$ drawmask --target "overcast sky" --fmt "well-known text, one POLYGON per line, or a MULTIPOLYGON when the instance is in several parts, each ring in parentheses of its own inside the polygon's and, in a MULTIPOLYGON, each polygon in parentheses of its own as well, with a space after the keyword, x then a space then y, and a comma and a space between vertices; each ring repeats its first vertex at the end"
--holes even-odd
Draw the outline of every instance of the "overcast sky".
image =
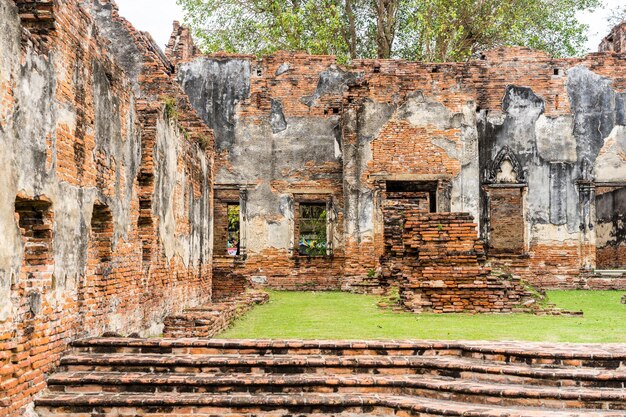
MULTIPOLYGON (((116 0, 120 10, 120 14, 131 22, 137 29, 150 32, 160 46, 164 46, 168 41, 172 28, 172 22, 175 20, 183 21, 183 14, 181 8, 176 4, 176 0, 116 0)), ((606 19, 609 12, 620 5, 624 5, 626 0, 604 0, 606 6, 600 8, 593 14, 586 13, 579 16, 579 19, 590 26, 589 33, 589 41, 587 46, 590 51, 596 51, 599 43, 603 37, 607 35, 610 29, 607 25, 606 19)))

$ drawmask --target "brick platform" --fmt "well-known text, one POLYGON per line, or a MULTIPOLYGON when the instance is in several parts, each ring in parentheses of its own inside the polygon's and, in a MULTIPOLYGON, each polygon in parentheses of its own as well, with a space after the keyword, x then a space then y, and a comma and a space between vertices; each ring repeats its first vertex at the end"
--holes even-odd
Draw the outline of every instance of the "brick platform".
POLYGON ((442 313, 465 312, 519 312, 531 310, 525 306, 535 305, 532 295, 523 285, 520 279, 506 274, 495 274, 484 266, 485 256, 483 243, 477 237, 476 226, 471 215, 463 213, 426 213, 418 206, 407 204, 395 204, 384 207, 386 241, 383 273, 388 279, 399 282, 401 302, 404 307, 413 312, 431 311, 442 313))
POLYGON ((235 320, 241 317, 254 307, 255 305, 264 304, 269 301, 269 295, 265 292, 248 290, 238 296, 218 302, 208 303, 198 307, 185 309, 183 313, 177 315, 173 315, 166 318, 163 334, 167 337, 213 337, 229 327, 235 320))
POLYGON ((473 416, 626 416, 626 371, 626 345, 590 345, 527 343, 404 341, 317 341, 99 338, 74 342, 74 353, 62 359, 60 370, 48 378, 49 389, 37 402, 37 411, 41 417, 97 415, 188 416, 226 415, 231 416, 284 416, 296 414, 306 416, 350 415, 473 416))

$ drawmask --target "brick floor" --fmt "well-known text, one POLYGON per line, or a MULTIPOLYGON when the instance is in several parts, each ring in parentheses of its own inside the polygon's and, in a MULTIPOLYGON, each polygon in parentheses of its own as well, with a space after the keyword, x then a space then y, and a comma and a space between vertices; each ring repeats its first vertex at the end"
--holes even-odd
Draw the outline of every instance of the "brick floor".
POLYGON ((74 342, 74 352, 63 358, 58 372, 48 377, 48 391, 36 401, 39 416, 209 416, 347 415, 466 416, 626 416, 626 344, 593 345, 487 342, 260 340, 95 338, 74 342))

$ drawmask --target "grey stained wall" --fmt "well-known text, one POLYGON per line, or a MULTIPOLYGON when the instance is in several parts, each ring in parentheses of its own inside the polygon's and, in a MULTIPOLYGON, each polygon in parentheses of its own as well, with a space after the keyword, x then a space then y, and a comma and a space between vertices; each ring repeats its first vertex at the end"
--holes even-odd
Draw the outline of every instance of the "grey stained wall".
MULTIPOLYGON (((249 107, 252 73, 251 66, 256 63, 248 59, 202 58, 180 64, 177 70, 179 81, 195 108, 215 133, 217 151, 223 158, 215 178, 216 184, 232 184, 249 186, 246 209, 247 251, 254 253, 269 248, 288 250, 293 248, 293 200, 291 191, 297 191, 306 180, 322 181, 327 180, 341 184, 341 171, 311 173, 312 167, 318 167, 328 163, 340 165, 341 155, 340 116, 316 117, 291 116, 284 107, 280 97, 272 97, 269 111, 260 114, 242 115, 242 109, 249 107), (288 188, 292 187, 290 192, 275 189, 275 182, 284 182, 288 188)), ((348 77, 342 70, 330 69, 320 73, 317 87, 313 95, 302 95, 299 99, 308 106, 315 106, 320 97, 341 91, 348 77)), ((342 245, 338 239, 334 246, 342 245)), ((282 74, 277 70, 277 78, 282 74)))
MULTIPOLYGON (((20 232, 15 220, 14 198, 18 193, 27 196, 43 196, 51 201, 55 213, 53 250, 54 262, 53 272, 57 286, 48 296, 53 303, 55 298, 61 298, 63 291, 74 291, 78 280, 85 267, 89 223, 93 204, 97 196, 96 190, 80 188, 57 180, 56 175, 57 164, 55 148, 57 124, 66 124, 75 130, 78 118, 75 108, 55 102, 57 72, 60 58, 53 54, 49 57, 42 56, 29 49, 21 63, 20 33, 21 27, 12 2, 3 0, 0 4, 0 48, 3 52, 1 60, 0 85, 5 88, 12 86, 15 102, 10 106, 3 105, 0 122, 0 159, 3 168, 0 183, 0 231, 5 238, 0 248, 0 299, 4 300, 0 307, 0 321, 4 321, 14 313, 14 308, 19 302, 11 291, 11 286, 18 278, 23 256, 23 247, 20 232)), ((136 165, 137 155, 136 150, 137 138, 131 128, 123 139, 120 135, 105 140, 98 134, 98 145, 120 159, 119 170, 136 165)), ((119 130, 119 123, 129 122, 128 115, 121 116, 112 102, 105 104, 99 101, 96 105, 97 122, 100 126, 115 119, 115 124, 107 123, 110 128, 119 130)), ((128 221, 126 194, 110 206, 115 214, 117 235, 122 236, 127 232, 128 221)), ((106 87, 96 71, 93 81, 96 94, 105 93, 106 87)))
MULTIPOLYGON (((479 120, 481 181, 488 182, 489 172, 497 155, 504 147, 508 147, 517 159, 524 174, 527 187, 525 216, 531 241, 559 241, 581 239, 580 232, 593 239, 593 206, 590 196, 580 192, 577 181, 594 179, 600 182, 625 181, 623 162, 616 161, 624 150, 624 96, 613 89, 611 80, 598 75, 581 65, 571 68, 566 75, 566 83, 571 105, 571 115, 545 116, 544 100, 529 87, 510 85, 505 92, 501 112, 483 111, 479 120)), ((482 217, 486 219, 488 215, 484 203, 482 217)))
MULTIPOLYGON (((13 1, 0 0, 0 161, 0 233, 3 237, 0 255, 0 325, 15 317, 20 295, 15 290, 24 257, 22 237, 16 221, 14 202, 16 195, 49 200, 53 214, 52 267, 53 289, 36 288, 50 305, 60 308, 71 299, 76 300, 79 283, 86 273, 93 203, 105 204, 111 211, 113 226, 112 247, 127 243, 136 236, 138 199, 137 180, 142 154, 142 138, 135 101, 141 96, 138 80, 142 58, 128 29, 111 21, 110 9, 101 8, 97 1, 92 4, 99 30, 84 34, 86 42, 76 52, 72 62, 62 52, 53 49, 45 55, 22 43, 22 27, 13 1), (121 57, 111 56, 116 66, 111 77, 111 63, 106 58, 87 60, 90 41, 98 33, 110 36, 113 45, 126 44, 121 57), (68 151, 57 143, 60 131, 66 131, 75 136, 73 146, 79 146, 87 136, 95 138, 94 152, 74 151, 76 159, 68 163, 68 151), (64 163, 79 167, 74 184, 59 178, 59 162, 63 157, 64 163), (83 167, 94 170, 97 163, 108 176, 89 185, 75 185, 88 176, 83 167), (59 79, 64 79, 76 100, 59 101, 59 79), (125 99, 114 91, 113 84, 128 90, 129 95, 125 99), (68 67, 71 79, 65 79, 68 67)), ((161 202, 152 209, 161 218, 159 251, 163 248, 169 261, 182 260, 186 266, 210 262, 211 222, 210 201, 211 189, 210 162, 201 151, 195 155, 203 180, 200 198, 190 197, 189 201, 164 204, 176 195, 186 195, 179 188, 190 186, 178 164, 185 158, 181 145, 183 135, 162 117, 155 128, 157 139, 157 153, 168 156, 155 162, 158 179, 167 177, 155 191, 153 201, 161 202), (188 210, 189 232, 180 232, 179 210, 188 210)), ((111 298, 109 330, 126 331, 143 330, 158 334, 158 322, 146 324, 144 318, 152 314, 139 309, 130 315, 115 316, 115 306, 119 301, 111 298), (157 327, 147 330, 153 324, 157 327)), ((165 295, 153 320, 160 320, 171 312, 172 304, 165 295)), ((196 303, 198 294, 183 294, 191 304, 196 303)), ((142 280, 138 275, 135 284, 142 280)))
MULTIPOLYGON (((480 222, 482 236, 488 238, 488 200, 481 186, 507 175, 511 176, 508 181, 524 187, 525 244, 559 242, 595 244, 595 207, 592 193, 580 189, 578 181, 621 182, 626 180, 626 165, 623 158, 626 141, 624 102, 625 94, 616 90, 611 79, 599 75, 584 65, 575 65, 562 74, 571 109, 571 114, 547 115, 544 98, 530 86, 511 84, 503 87, 501 109, 477 109, 476 101, 470 100, 455 113, 430 92, 416 90, 401 102, 380 102, 366 97, 359 107, 344 107, 340 117, 291 117, 281 100, 271 97, 271 107, 259 118, 242 115, 254 99, 250 94, 256 63, 248 59, 203 57, 180 65, 178 72, 179 81, 204 119, 215 129, 218 149, 227 159, 217 176, 217 183, 252 184, 248 205, 250 220, 248 225, 250 249, 259 251, 267 247, 289 248, 292 244, 289 240, 292 207, 288 194, 278 192, 271 186, 276 180, 296 183, 301 165, 313 161, 316 166, 337 161, 342 163, 341 171, 314 179, 340 179, 343 188, 345 236, 358 244, 373 239, 380 221, 372 179, 364 179, 374 161, 372 145, 375 140, 383 140, 381 130, 390 123, 407 123, 413 128, 456 129, 460 131, 458 142, 433 136, 430 142, 452 159, 460 161, 460 172, 449 180, 451 185, 440 209, 469 212, 480 222), (345 134, 356 137, 355 143, 344 140, 345 134), (493 166, 499 158, 503 165, 493 166)), ((331 68, 318 74, 316 92, 299 98, 302 102, 312 105, 324 94, 342 94, 355 82, 366 83, 362 75, 331 68)), ((278 76, 293 69, 285 62, 274 75, 278 76)), ((478 94, 459 82, 454 88, 478 94)))

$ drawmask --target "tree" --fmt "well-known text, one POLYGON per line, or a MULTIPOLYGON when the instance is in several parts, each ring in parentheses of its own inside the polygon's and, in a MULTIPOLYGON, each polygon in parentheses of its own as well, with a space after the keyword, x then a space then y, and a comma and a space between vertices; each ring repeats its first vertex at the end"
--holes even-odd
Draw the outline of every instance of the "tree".
POLYGON ((617 25, 623 21, 626 20, 626 6, 622 6, 614 8, 610 11, 610 12, 607 20, 610 26, 612 27, 617 25))
POLYGON ((430 61, 462 61, 468 59, 480 51, 499 46, 512 45, 526 46, 546 51, 554 56, 571 56, 583 52, 587 27, 576 19, 576 11, 590 10, 600 5, 600 0, 412 0, 408 15, 400 28, 401 40, 398 45, 401 56, 430 61))
POLYGON ((432 61, 467 60, 479 51, 502 45, 522 45, 544 50, 555 56, 569 56, 581 53, 586 39, 586 27, 576 19, 576 12, 597 8, 602 0, 321 0, 177 0, 185 9, 186 19, 204 51, 213 52, 220 50, 263 55, 279 49, 305 51, 315 54, 335 54, 341 63, 356 58, 400 58, 432 61))

